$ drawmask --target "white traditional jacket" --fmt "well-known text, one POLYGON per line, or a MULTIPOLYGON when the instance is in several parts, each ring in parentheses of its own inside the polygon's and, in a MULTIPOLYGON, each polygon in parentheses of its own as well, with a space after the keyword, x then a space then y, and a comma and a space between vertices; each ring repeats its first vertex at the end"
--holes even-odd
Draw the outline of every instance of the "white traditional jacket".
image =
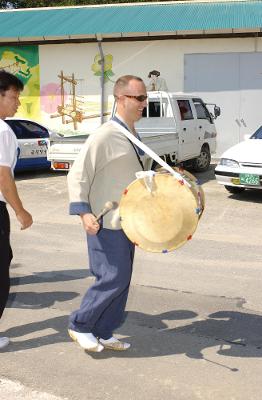
MULTIPOLYGON (((136 179, 135 173, 142 169, 135 150, 132 144, 117 127, 110 121, 105 123, 93 133, 88 138, 73 165, 68 175, 68 185, 70 205, 70 214, 75 215, 85 213, 92 213, 97 216, 103 208, 106 202, 111 201, 119 202, 125 189, 130 183, 136 179)), ((103 227, 109 229, 121 229, 119 217, 119 208, 107 213, 103 218, 103 227)))

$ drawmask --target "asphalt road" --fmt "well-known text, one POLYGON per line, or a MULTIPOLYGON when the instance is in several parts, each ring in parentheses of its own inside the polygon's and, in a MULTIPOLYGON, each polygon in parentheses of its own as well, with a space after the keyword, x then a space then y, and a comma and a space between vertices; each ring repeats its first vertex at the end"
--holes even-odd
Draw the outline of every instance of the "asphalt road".
POLYGON ((20 174, 16 177, 18 188, 26 206, 34 215, 34 225, 26 231, 21 231, 12 213, 12 242, 15 255, 12 266, 12 289, 9 304, 0 325, 1 331, 10 337, 13 343, 0 354, 0 398, 4 400, 59 400, 63 399, 74 400, 150 400, 166 399, 185 400, 261 400, 262 344, 261 214, 262 210, 262 192, 248 191, 240 196, 228 194, 224 188, 216 184, 212 167, 208 172, 199 175, 206 198, 206 208, 192 240, 176 251, 166 254, 150 253, 137 249, 131 288, 127 309, 127 321, 116 333, 132 344, 130 351, 122 353, 107 351, 97 354, 90 355, 81 350, 67 335, 67 322, 69 313, 79 305, 82 295, 93 280, 87 266, 85 237, 78 217, 70 217, 67 212, 68 205, 65 174, 59 173, 20 174))

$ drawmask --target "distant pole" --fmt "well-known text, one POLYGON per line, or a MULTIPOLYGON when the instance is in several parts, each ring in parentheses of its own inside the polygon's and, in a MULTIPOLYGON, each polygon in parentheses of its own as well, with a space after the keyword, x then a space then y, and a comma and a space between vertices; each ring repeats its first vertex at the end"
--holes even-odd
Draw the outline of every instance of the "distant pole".
POLYGON ((101 124, 103 124, 104 120, 104 99, 105 95, 104 90, 104 56, 102 46, 102 39, 100 34, 99 36, 97 36, 98 41, 98 45, 101 58, 101 80, 100 78, 101 86, 101 93, 100 112, 100 116, 101 124))

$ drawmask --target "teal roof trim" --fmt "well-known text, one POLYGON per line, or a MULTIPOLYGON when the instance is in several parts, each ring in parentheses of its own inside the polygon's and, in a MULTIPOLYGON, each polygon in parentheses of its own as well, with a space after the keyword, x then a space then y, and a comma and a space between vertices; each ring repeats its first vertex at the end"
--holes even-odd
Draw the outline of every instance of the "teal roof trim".
POLYGON ((180 31, 195 31, 262 28, 262 1, 233 1, 231 2, 194 2, 161 4, 152 3, 137 5, 120 5, 93 7, 69 7, 53 9, 38 9, 7 11, 0 12, 0 38, 28 38, 64 36, 106 34, 123 33, 152 33, 180 31))

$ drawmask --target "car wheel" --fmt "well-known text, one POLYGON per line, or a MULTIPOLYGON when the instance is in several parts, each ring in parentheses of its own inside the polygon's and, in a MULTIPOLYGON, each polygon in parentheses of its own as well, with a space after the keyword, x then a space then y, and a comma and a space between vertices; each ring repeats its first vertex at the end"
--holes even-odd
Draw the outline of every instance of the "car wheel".
POLYGON ((210 151, 208 146, 203 146, 201 149, 200 155, 196 158, 193 160, 193 164, 192 164, 194 172, 202 172, 207 171, 210 165, 211 160, 211 156, 210 151))
POLYGON ((241 187, 225 186, 225 189, 229 192, 233 194, 239 194, 243 192, 246 189, 241 187))

